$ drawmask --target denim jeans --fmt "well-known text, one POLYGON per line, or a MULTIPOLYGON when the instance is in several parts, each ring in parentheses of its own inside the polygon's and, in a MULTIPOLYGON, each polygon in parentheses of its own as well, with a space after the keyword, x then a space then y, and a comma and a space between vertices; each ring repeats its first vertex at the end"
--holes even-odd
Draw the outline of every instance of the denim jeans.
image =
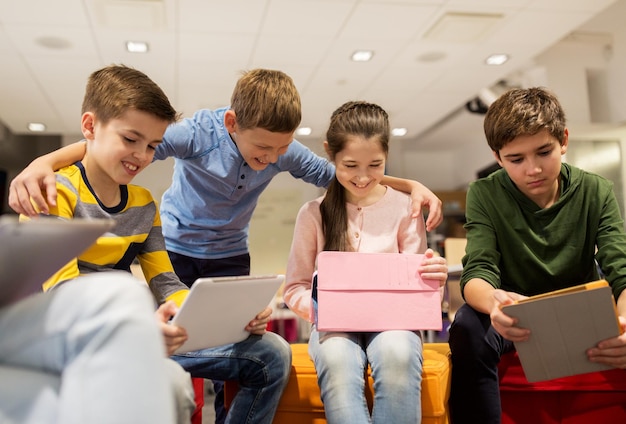
MULTIPOLYGON (((169 251, 167 251, 177 276, 190 288, 197 278, 206 277, 233 276, 250 275, 250 256, 248 253, 231 257, 216 259, 205 259, 195 258, 169 251)), ((213 386, 215 393, 214 403, 215 413, 215 424, 225 424, 227 413, 224 406, 224 381, 213 379, 213 386)))
POLYGON ((55 422, 71 424, 88 423, 155 423, 170 424, 175 422, 175 416, 172 378, 185 383, 191 393, 187 415, 193 410, 193 397, 189 378, 180 367, 165 358, 163 340, 154 315, 154 301, 146 285, 140 283, 125 272, 99 272, 65 283, 46 293, 38 293, 19 302, 0 309, 0 423, 30 423, 55 422))
POLYGON ((326 418, 329 424, 362 423, 386 424, 421 423, 422 340, 419 334, 411 331, 388 331, 377 333, 361 333, 319 332, 313 327, 309 342, 309 353, 314 362, 326 414, 326 418), (374 382, 374 401, 371 416, 364 393, 365 383, 365 373, 369 362, 374 382))
POLYGON ((255 423, 271 423, 283 391, 287 383, 291 367, 291 350, 289 345, 285 340, 275 333, 267 332, 262 336, 252 335, 245 340, 238 343, 176 355, 171 357, 194 377, 224 381, 229 380, 236 380, 239 385, 239 390, 232 403, 225 422, 234 424, 255 423))
POLYGON ((451 351, 452 372, 451 379, 451 390, 449 402, 451 421, 455 424, 472 424, 476 423, 487 424, 497 424, 501 422, 501 408, 497 367, 502 354, 514 349, 513 343, 503 338, 491 325, 490 316, 477 311, 465 304, 456 312, 454 320, 449 331, 449 343, 451 351))

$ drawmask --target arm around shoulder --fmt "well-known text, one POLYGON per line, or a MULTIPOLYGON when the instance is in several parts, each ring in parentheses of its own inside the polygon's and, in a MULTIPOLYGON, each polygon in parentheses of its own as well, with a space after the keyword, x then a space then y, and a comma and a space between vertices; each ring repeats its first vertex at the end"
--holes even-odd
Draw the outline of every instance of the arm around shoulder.
POLYGON ((56 205, 56 180, 54 172, 62 167, 67 166, 83 158, 85 151, 85 143, 79 142, 61 148, 35 159, 19 174, 10 182, 8 204, 14 211, 31 217, 36 215, 40 212, 45 214, 49 213, 48 205, 56 205))
POLYGON ((426 227, 427 231, 431 231, 437 227, 443 220, 442 207, 442 202, 434 193, 425 186, 417 181, 399 178, 386 175, 381 182, 399 191, 411 194, 413 209, 413 217, 416 217, 422 213, 422 207, 428 207, 429 213, 426 222, 426 227))

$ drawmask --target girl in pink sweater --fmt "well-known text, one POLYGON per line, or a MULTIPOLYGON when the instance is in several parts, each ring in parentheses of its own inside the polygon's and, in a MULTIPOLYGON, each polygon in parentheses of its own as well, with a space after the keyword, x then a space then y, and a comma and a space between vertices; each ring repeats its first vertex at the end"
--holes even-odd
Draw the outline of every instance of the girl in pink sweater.
MULTIPOLYGON (((426 248, 426 231, 423 217, 412 218, 410 196, 379 183, 384 175, 390 131, 387 113, 380 106, 364 102, 347 102, 333 113, 324 146, 327 153, 336 166, 336 175, 324 196, 307 203, 301 208, 297 217, 287 271, 287 281, 284 293, 285 302, 293 311, 306 320, 313 322, 313 313, 311 305, 312 277, 316 268, 316 256, 323 250, 339 251, 405 253, 425 253, 426 257, 419 271, 423 279, 438 279, 443 287, 447 277, 446 261, 426 248)), ((350 332, 318 332, 313 323, 309 344, 309 353, 314 361, 328 423, 421 423, 422 340, 419 331, 350 332), (371 367, 375 392, 373 409, 370 415, 364 392, 364 376, 368 363, 371 367)))

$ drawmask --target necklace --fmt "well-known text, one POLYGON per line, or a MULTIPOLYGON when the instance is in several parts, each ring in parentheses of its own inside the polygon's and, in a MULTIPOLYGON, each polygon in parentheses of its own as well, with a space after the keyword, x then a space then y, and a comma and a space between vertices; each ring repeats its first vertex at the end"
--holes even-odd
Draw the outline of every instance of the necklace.
POLYGON ((348 230, 350 242, 351 245, 357 253, 359 251, 362 238, 363 220, 363 207, 356 207, 356 213, 353 219, 349 219, 348 230))

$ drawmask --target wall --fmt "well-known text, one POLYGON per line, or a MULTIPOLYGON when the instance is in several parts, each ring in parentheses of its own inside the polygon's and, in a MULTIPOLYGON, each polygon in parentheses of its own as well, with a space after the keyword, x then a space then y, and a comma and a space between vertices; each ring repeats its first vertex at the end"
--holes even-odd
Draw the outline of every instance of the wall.
MULTIPOLYGON (((0 170, 6 172, 6 190, 8 190, 8 184, 33 158, 49 152, 61 146, 61 138, 58 136, 16 136, 0 123, 0 170)), ((0 190, 0 214, 5 213, 14 213, 10 209, 7 204, 8 191, 0 190)))

